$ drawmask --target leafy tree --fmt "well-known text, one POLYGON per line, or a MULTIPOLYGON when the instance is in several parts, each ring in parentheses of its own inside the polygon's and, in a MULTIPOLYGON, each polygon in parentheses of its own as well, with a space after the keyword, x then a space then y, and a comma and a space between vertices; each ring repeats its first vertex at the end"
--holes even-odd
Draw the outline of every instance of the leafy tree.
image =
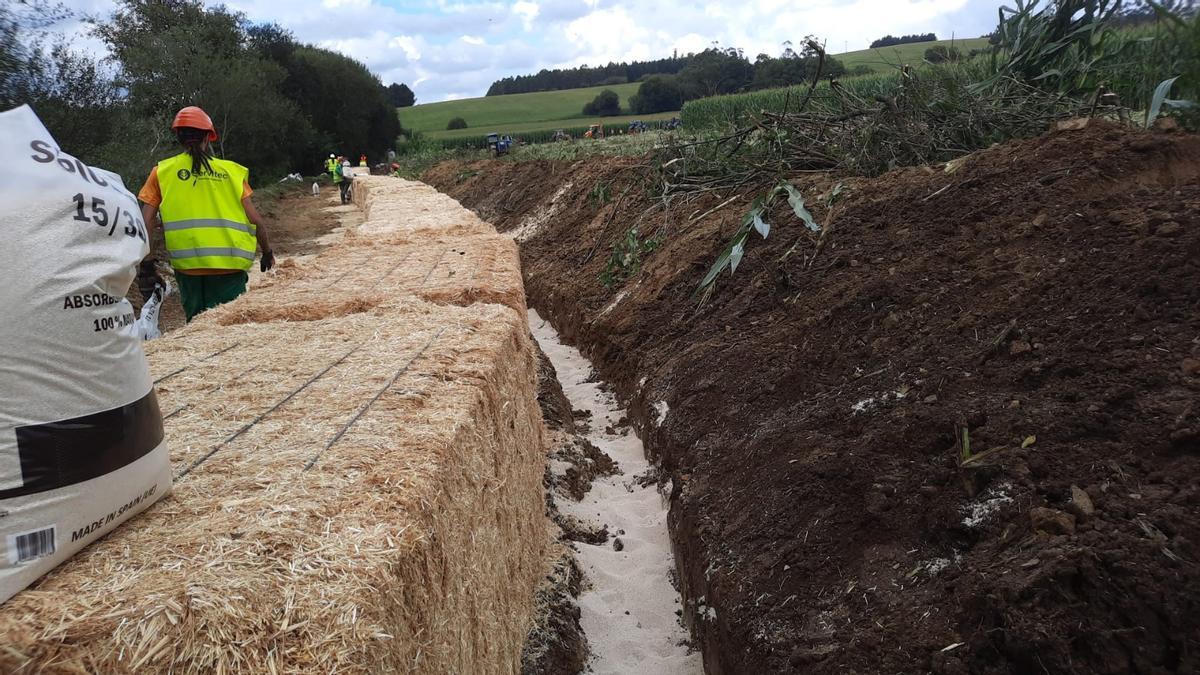
POLYGON ((847 73, 844 65, 834 57, 826 56, 822 64, 817 44, 810 38, 805 41, 805 47, 798 53, 793 50, 790 42, 785 42, 783 53, 776 59, 761 53, 756 59, 754 66, 754 76, 749 88, 760 89, 797 85, 812 80, 820 67, 822 77, 839 77, 847 73))
POLYGON ((120 101, 117 87, 111 76, 92 57, 71 51, 66 45, 60 43, 47 48, 36 48, 26 66, 22 95, 23 101, 30 104, 58 142, 64 147, 85 149, 98 146, 106 141, 112 132, 113 116, 112 111, 120 101))
POLYGON ((28 101, 29 90, 37 85, 32 81, 38 77, 38 62, 34 57, 48 40, 43 30, 70 14, 62 6, 42 0, 22 0, 18 2, 0 3, 0 107, 7 109, 28 101))
POLYGON ((387 88, 387 96, 390 103, 396 107, 409 107, 414 105, 416 101, 414 92, 405 84, 392 83, 387 88))
POLYGON ((740 90, 751 82, 755 70, 739 49, 729 48, 724 49, 713 47, 693 56, 685 67, 680 71, 678 78, 686 100, 734 92, 740 90))
MULTIPOLYGON (((31 106, 61 146, 90 164, 98 164, 129 177, 133 165, 121 159, 137 153, 139 148, 148 156, 152 136, 144 133, 125 139, 126 143, 117 153, 111 145, 113 137, 138 127, 125 110, 121 95, 111 71, 89 55, 72 51, 61 36, 56 37, 47 31, 55 24, 71 15, 62 5, 36 0, 24 0, 18 3, 0 5, 0 111, 26 103, 31 106)), ((144 167, 139 164, 133 175, 139 174, 144 167)))
POLYGON ((401 128, 385 88, 363 64, 340 54, 296 43, 290 33, 275 24, 252 25, 242 15, 218 6, 209 9, 199 0, 120 0, 111 16, 95 20, 93 31, 109 48, 111 66, 50 40, 44 29, 70 14, 50 0, 25 0, 0 5, 0 106, 31 103, 60 144, 78 157, 119 172, 133 188, 140 184, 152 163, 178 150, 168 126, 176 110, 186 105, 200 105, 212 116, 219 133, 217 153, 249 166, 256 183, 296 170, 317 170, 320 156, 332 151, 380 155, 393 146, 401 128))
POLYGON ((682 107, 683 99, 683 93, 675 77, 667 75, 651 75, 639 87, 637 93, 629 99, 629 105, 632 112, 638 114, 648 114, 678 110, 682 107))
POLYGON ((376 77, 361 63, 338 53, 311 46, 300 46, 295 49, 294 62, 288 66, 290 86, 295 88, 294 100, 306 112, 318 134, 316 151, 309 156, 330 153, 381 155, 391 148, 400 132, 400 123, 394 107, 387 99, 385 89, 376 77))
POLYGON ((891 35, 887 35, 871 43, 869 48, 873 49, 903 44, 936 41, 938 37, 933 33, 922 34, 906 35, 899 37, 895 37, 891 35))
MULTIPOLYGON (((177 151, 167 132, 172 114, 185 105, 198 105, 205 109, 218 129, 217 152, 249 166, 253 174, 275 175, 288 172, 291 160, 286 150, 309 130, 298 107, 279 91, 288 73, 281 66, 251 51, 244 18, 221 7, 207 9, 197 0, 123 0, 112 18, 97 24, 94 32, 106 42, 121 68, 120 79, 136 112, 161 122, 159 156, 177 151)), ((161 157, 147 158, 148 164, 161 157)))
POLYGON ((503 78, 494 82, 487 91, 487 96, 580 88, 638 81, 652 74, 674 74, 684 67, 690 58, 676 55, 669 58, 640 62, 612 63, 602 66, 582 66, 574 68, 549 70, 544 69, 535 74, 503 78))
POLYGON ((961 60, 962 56, 961 52, 957 48, 944 45, 937 45, 925 50, 923 59, 933 64, 951 62, 961 60))
POLYGON ((620 107, 619 96, 611 90, 605 89, 598 94, 592 101, 584 105, 582 113, 587 116, 615 116, 620 114, 620 107))
POLYGON ((464 118, 460 117, 453 117, 448 123, 446 128, 449 130, 464 129, 468 128, 467 123, 464 118))
POLYGON ((317 157, 329 152, 382 154, 393 145, 401 127, 382 85, 364 65, 335 52, 297 44, 288 32, 275 25, 255 26, 221 6, 207 8, 198 0, 121 0, 113 16, 97 24, 94 32, 104 40, 120 67, 120 78, 131 112, 154 120, 161 155, 175 150, 167 128, 174 112, 185 105, 199 105, 211 114, 220 134, 218 153, 248 165, 253 175, 275 176, 300 168, 317 169, 317 157))

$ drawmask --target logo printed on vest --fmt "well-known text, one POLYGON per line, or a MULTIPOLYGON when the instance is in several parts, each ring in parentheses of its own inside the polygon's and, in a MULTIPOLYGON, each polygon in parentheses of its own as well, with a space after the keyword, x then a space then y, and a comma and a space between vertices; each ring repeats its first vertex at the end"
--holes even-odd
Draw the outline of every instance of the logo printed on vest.
POLYGON ((187 169, 180 169, 177 173, 178 179, 182 181, 187 181, 191 176, 191 172, 187 169))

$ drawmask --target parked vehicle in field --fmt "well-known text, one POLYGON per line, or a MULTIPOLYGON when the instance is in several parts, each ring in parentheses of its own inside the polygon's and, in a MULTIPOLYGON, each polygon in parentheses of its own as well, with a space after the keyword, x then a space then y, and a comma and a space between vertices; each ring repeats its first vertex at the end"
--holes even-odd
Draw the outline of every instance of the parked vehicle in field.
POLYGON ((677 129, 682 127, 682 120, 678 117, 672 117, 663 124, 662 127, 665 130, 672 130, 677 129))
POLYGON ((553 134, 552 141, 556 142, 561 141, 568 141, 572 140, 572 136, 563 129, 556 129, 553 134))
POLYGON ((497 157, 507 153, 512 145, 512 140, 510 136, 506 135, 502 136, 494 132, 487 135, 486 140, 488 149, 492 151, 497 157))
POLYGON ((643 133, 649 130, 649 126, 644 122, 640 120, 635 120, 630 122, 628 128, 628 133, 635 134, 643 133))
POLYGON ((592 124, 584 135, 585 138, 592 138, 603 139, 605 135, 604 129, 602 124, 592 124))

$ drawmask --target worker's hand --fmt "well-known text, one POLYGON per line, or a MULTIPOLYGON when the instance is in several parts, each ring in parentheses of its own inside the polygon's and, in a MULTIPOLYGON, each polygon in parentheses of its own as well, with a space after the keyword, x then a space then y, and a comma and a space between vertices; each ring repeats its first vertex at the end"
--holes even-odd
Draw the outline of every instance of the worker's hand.
POLYGON ((263 250, 260 262, 260 269, 262 272, 266 272, 274 267, 275 261, 273 250, 263 250))
POLYGON ((166 283, 157 269, 155 261, 152 257, 148 257, 139 264, 136 278, 136 282, 144 302, 149 300, 157 287, 166 287, 166 283))

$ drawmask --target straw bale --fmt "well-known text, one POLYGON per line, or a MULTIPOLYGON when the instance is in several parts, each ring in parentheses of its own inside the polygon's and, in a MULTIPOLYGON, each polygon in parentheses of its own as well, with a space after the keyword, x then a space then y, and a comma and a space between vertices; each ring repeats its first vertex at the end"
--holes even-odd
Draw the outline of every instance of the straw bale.
POLYGON ((508 238, 494 234, 461 236, 430 234, 423 236, 400 234, 347 236, 340 244, 329 247, 313 258, 290 266, 273 275, 258 276, 252 292, 209 313, 208 320, 226 324, 283 320, 303 321, 364 311, 398 297, 414 296, 440 304, 470 305, 477 303, 498 303, 525 314, 524 291, 516 245, 508 238))
POLYGON ((541 490, 543 441, 530 342, 520 314, 503 306, 441 307, 411 299, 401 306, 306 324, 303 331, 281 330, 281 324, 192 325, 147 347, 169 433, 176 484, 173 494, 129 526, 94 545, 0 608, 0 671, 159 672, 348 672, 517 673, 521 646, 529 628, 534 586, 543 573, 546 539, 541 490))
POLYGON ((377 234, 399 232, 418 233, 430 230, 458 235, 475 234, 495 234, 494 228, 450 197, 423 183, 386 176, 364 176, 355 178, 353 190, 354 201, 364 211, 365 221, 360 227, 362 233, 377 234))
POLYGON ((534 590, 545 571, 547 533, 542 492, 544 432, 536 399, 536 372, 514 246, 456 203, 430 198, 430 188, 392 178, 356 178, 356 197, 379 225, 346 235, 312 260, 282 266, 249 293, 146 347, 164 419, 176 483, 171 495, 0 606, 0 672, 516 673, 533 613, 534 590), (389 229, 385 220, 403 216, 420 221, 389 229), (417 212, 421 201, 447 213, 417 212))

